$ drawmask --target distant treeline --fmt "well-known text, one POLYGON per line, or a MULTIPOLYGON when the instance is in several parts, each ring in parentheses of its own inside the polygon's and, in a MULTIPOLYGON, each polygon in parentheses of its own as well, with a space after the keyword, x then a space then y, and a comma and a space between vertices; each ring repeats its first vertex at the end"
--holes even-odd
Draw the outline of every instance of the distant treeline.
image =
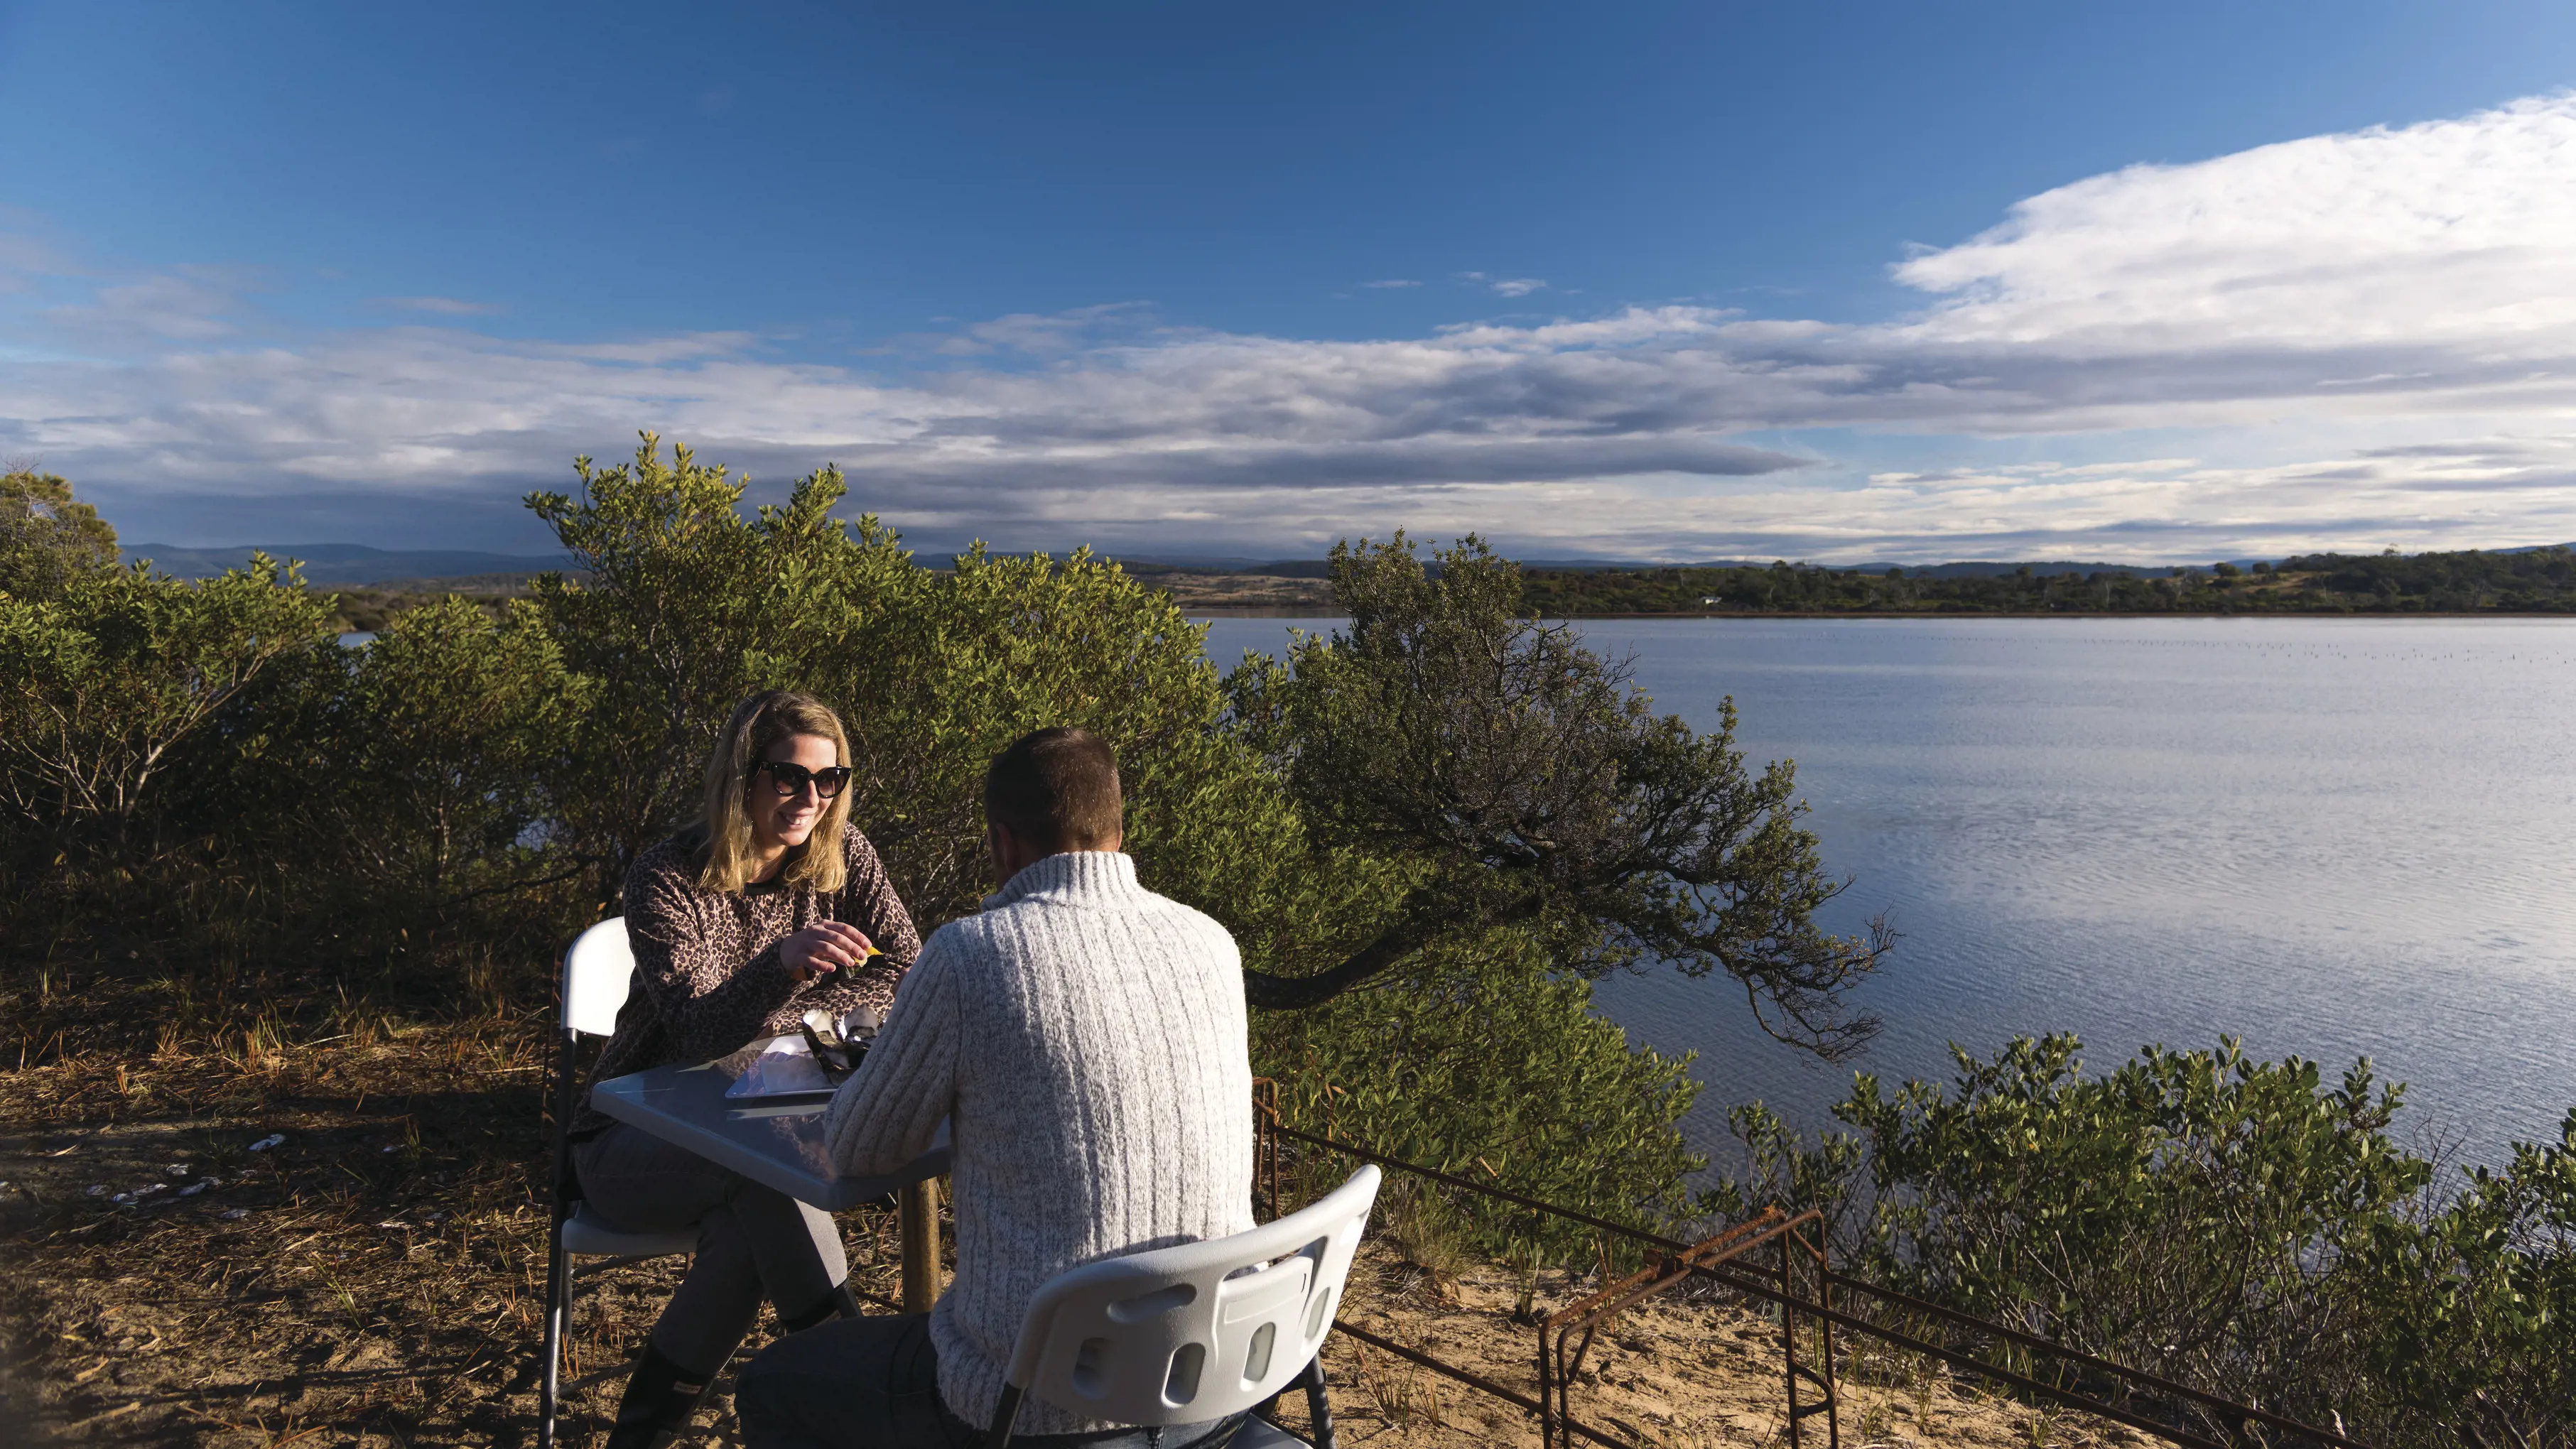
POLYGON ((448 579, 434 578, 392 581, 371 586, 326 586, 307 584, 308 591, 324 601, 333 612, 339 632, 382 633, 399 614, 451 597, 460 598, 499 622, 506 614, 509 600, 531 596, 535 577, 526 575, 479 575, 448 579))
POLYGON ((2027 567, 1988 576, 1921 577, 1899 567, 1868 573, 1781 562, 1765 567, 1684 567, 1611 571, 1528 570, 1524 575, 1526 605, 1542 616, 1722 613, 2033 613, 2576 613, 2576 553, 2560 546, 2519 551, 2360 555, 2314 554, 2241 568, 2230 563, 2159 571, 2046 572, 2027 567))

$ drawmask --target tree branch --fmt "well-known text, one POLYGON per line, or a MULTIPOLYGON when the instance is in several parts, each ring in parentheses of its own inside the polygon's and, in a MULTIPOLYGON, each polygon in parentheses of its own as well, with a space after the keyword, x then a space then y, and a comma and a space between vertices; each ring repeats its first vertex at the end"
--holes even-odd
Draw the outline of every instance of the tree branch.
POLYGON ((1246 1001, 1252 1007, 1275 1010, 1299 1010, 1319 1005, 1388 969, 1418 949, 1426 933, 1408 923, 1391 928, 1334 967, 1309 976, 1288 977, 1248 970, 1243 973, 1246 1001))

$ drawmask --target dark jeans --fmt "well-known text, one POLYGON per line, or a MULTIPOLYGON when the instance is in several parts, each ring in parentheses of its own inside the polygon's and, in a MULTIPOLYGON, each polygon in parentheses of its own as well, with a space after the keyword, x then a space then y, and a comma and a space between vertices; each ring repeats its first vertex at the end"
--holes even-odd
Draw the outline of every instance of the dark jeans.
MULTIPOLYGON (((981 1443, 987 1426, 966 1424, 947 1408, 937 1389, 937 1359, 925 1314, 840 1319, 782 1338, 761 1351, 739 1375, 734 1405, 750 1449, 969 1449, 981 1443)), ((1094 1435, 1015 1435, 1011 1444, 1029 1449, 1186 1449, 1223 1444, 1243 1419, 1240 1415, 1213 1423, 1170 1427, 1161 1431, 1113 1430, 1094 1435)))
POLYGON ((621 1122, 575 1148, 576 1171, 589 1206, 609 1225, 628 1232, 654 1232, 696 1227, 699 1245, 688 1272, 651 1332, 651 1341, 666 1356, 688 1370, 711 1375, 720 1370, 753 1325, 764 1295, 784 1318, 813 1310, 847 1277, 846 1258, 832 1217, 621 1122))

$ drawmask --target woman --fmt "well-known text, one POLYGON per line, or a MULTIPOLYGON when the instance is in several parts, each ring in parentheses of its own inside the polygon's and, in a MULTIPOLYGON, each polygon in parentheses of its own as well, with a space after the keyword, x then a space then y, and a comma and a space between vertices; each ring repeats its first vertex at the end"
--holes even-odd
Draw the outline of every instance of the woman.
MULTIPOLYGON (((625 883, 625 909, 636 980, 591 1080, 724 1055, 759 1037, 794 1032, 807 1011, 886 1010, 921 944, 870 843, 848 820, 849 744, 837 715, 811 696, 773 691, 748 699, 734 711, 708 762, 702 821, 638 857, 625 883)), ((697 1226, 698 1248, 687 1275, 652 1330, 622 1401, 609 1449, 665 1445, 678 1434, 768 1297, 785 1332, 856 1311, 838 1232, 829 1215, 589 1109, 573 1125, 576 1171, 589 1208, 614 1228, 642 1233, 697 1226)))

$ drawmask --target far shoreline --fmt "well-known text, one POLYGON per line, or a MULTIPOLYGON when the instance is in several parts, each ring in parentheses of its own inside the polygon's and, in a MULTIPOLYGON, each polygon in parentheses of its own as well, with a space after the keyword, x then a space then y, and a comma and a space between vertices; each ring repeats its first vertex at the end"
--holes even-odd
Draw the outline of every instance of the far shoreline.
MULTIPOLYGON (((2357 612, 2335 611, 2158 611, 2073 611, 1885 612, 1863 611, 1733 611, 1546 614, 1537 617, 1550 621, 1577 622, 1608 621, 1816 620, 1899 622, 1956 622, 1982 620, 2067 620, 2153 619, 2370 621, 2553 620, 2576 623, 2576 613, 2557 611, 2421 611, 2357 612)), ((1343 619, 1349 614, 1334 610, 1183 608, 1190 618, 1343 619)))

